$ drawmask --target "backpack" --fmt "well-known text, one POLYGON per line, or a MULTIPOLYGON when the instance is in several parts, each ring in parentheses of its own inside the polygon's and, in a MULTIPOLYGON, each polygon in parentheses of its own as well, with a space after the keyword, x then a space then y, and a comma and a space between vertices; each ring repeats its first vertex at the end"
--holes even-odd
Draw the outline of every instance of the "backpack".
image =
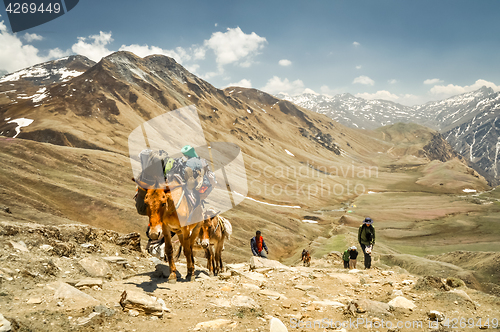
POLYGON ((165 162, 169 155, 163 150, 157 150, 145 149, 140 152, 139 157, 141 164, 142 171, 141 173, 140 180, 150 185, 154 185, 156 183, 161 183, 165 180, 163 171, 165 162))
POLYGON ((365 234, 367 241, 371 243, 372 239, 373 241, 373 236, 372 232, 371 232, 369 227, 366 227, 366 231, 365 234))

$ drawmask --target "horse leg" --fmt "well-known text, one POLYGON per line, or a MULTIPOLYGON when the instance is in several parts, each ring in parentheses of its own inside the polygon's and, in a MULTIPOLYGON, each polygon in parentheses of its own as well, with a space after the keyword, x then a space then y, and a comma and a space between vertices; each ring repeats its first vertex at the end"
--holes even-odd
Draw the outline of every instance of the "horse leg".
POLYGON ((175 283, 177 280, 176 267, 174 261, 173 252, 173 248, 171 239, 170 228, 165 223, 162 225, 165 242, 165 252, 166 260, 168 261, 170 270, 170 274, 168 280, 169 283, 175 283))
POLYGON ((209 271, 209 276, 213 276, 214 274, 213 256, 210 249, 210 245, 208 248, 204 248, 205 252, 205 256, 207 260, 207 268, 209 271))
POLYGON ((223 272, 223 268, 222 259, 221 257, 223 244, 223 239, 221 239, 216 243, 215 248, 215 257, 216 269, 218 273, 222 273, 223 272))
POLYGON ((194 263, 193 246, 196 239, 199 235, 201 225, 197 224, 193 230, 192 228, 191 234, 188 234, 186 229, 183 232, 183 240, 184 252, 187 262, 187 274, 186 279, 190 282, 195 270, 194 263))

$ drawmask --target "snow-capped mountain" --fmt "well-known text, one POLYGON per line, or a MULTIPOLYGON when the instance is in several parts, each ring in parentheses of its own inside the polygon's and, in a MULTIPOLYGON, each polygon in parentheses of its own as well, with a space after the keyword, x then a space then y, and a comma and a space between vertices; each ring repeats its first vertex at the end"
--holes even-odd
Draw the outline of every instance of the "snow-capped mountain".
POLYGON ((498 99, 499 93, 495 93, 492 88, 483 87, 475 91, 470 92, 451 97, 440 101, 435 101, 413 107, 414 111, 414 121, 440 131, 443 132, 450 130, 472 119, 483 112, 487 112, 492 108, 498 107, 498 99))
POLYGON ((327 116, 349 127, 365 129, 374 129, 383 126, 393 124, 399 122, 410 122, 410 119, 413 115, 413 108, 392 102, 383 100, 367 100, 359 98, 347 93, 336 95, 332 97, 309 93, 293 96, 281 93, 275 96, 281 99, 288 100, 300 106, 327 116))
POLYGON ((48 84, 65 82, 72 78, 80 75, 95 64, 95 62, 83 56, 75 55, 43 63, 17 71, 0 77, 0 83, 19 81, 19 80, 28 81, 35 85, 48 85, 48 84))
POLYGON ((412 122, 426 126, 441 132, 456 151, 461 153, 477 166, 477 170, 488 176, 492 183, 500 183, 500 169, 499 165, 500 157, 500 92, 494 92, 492 88, 483 87, 478 90, 462 94, 445 99, 411 107, 384 100, 367 100, 347 94, 340 94, 332 97, 309 93, 293 96, 278 93, 277 97, 288 100, 300 106, 326 115, 342 124, 353 128, 372 129, 400 122, 408 123, 412 122))

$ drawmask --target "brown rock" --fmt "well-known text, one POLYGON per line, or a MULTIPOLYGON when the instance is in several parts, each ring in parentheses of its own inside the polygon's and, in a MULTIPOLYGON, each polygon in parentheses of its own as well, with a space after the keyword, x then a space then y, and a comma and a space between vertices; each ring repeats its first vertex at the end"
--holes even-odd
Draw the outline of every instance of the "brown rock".
POLYGON ((133 250, 141 252, 140 239, 140 234, 136 232, 135 232, 120 236, 116 239, 116 244, 130 249, 133 250))
POLYGON ((163 316, 163 308, 161 304, 157 300, 157 299, 143 293, 134 291, 124 291, 121 296, 120 304, 124 310, 135 310, 141 313, 154 315, 157 316, 163 316))

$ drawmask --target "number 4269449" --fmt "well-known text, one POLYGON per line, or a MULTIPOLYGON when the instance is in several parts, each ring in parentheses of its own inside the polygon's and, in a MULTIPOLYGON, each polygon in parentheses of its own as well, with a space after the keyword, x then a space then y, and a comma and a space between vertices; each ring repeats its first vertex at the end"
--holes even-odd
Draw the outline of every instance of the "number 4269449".
POLYGON ((14 14, 25 14, 32 13, 30 14, 39 13, 53 13, 57 14, 61 11, 61 7, 60 3, 50 3, 50 2, 46 4, 42 3, 39 6, 35 3, 9 3, 6 8, 6 12, 14 14))

